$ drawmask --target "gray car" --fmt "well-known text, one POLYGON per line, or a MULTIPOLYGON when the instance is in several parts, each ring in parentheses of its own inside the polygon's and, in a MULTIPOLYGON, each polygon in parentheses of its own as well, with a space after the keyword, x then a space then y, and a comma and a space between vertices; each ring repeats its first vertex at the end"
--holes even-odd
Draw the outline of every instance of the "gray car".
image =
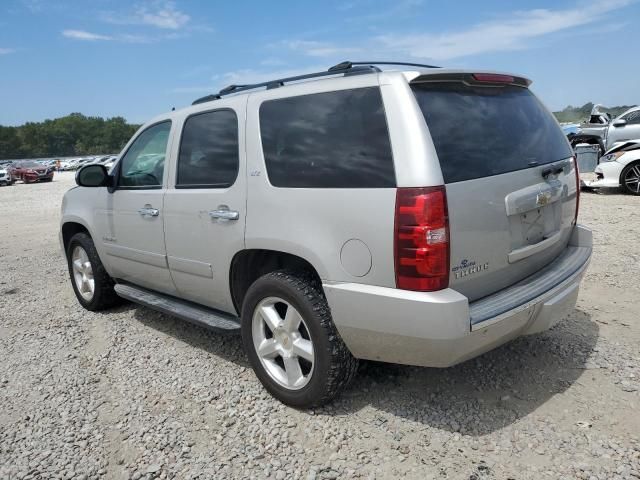
POLYGON ((63 199, 60 239, 79 304, 90 310, 106 309, 122 297, 221 332, 240 332, 251 366, 267 390, 287 404, 303 407, 325 404, 343 390, 356 373, 358 358, 441 368, 470 359, 521 335, 537 333, 553 326, 573 309, 592 250, 591 231, 577 224, 579 189, 573 151, 554 118, 528 88, 531 82, 522 76, 501 73, 440 69, 412 64, 388 65, 345 62, 323 72, 246 86, 231 86, 188 107, 153 118, 132 137, 110 174, 103 165, 87 165, 76 174, 77 185, 63 199))
POLYGON ((635 107, 628 110, 612 121, 606 132, 606 149, 609 150, 616 144, 627 142, 627 141, 640 139, 640 107, 635 107))
POLYGON ((576 135, 576 141, 586 141, 593 144, 597 141, 601 148, 601 154, 619 144, 632 140, 640 139, 640 107, 633 107, 611 121, 608 116, 602 114, 598 115, 591 115, 590 122, 581 124, 576 135))

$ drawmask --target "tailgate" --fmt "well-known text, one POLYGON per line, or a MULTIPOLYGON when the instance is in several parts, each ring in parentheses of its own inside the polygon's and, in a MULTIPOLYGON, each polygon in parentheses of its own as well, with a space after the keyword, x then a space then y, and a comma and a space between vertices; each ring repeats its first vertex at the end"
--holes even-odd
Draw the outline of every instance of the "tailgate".
POLYGON ((445 83, 434 80, 411 85, 429 128, 438 156, 446 186, 450 229, 450 286, 473 301, 510 286, 546 266, 566 249, 575 220, 577 195, 576 174, 571 148, 556 121, 524 84, 517 84, 516 77, 504 77, 511 80, 503 83, 500 76, 490 75, 491 82, 473 82, 473 75, 467 74, 454 81, 449 77, 445 83))

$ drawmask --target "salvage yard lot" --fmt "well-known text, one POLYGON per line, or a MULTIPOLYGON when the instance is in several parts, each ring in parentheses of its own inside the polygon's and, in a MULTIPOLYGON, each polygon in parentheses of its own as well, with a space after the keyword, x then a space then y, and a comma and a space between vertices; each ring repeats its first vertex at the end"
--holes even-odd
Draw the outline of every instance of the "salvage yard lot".
POLYGON ((0 238, 0 478, 361 478, 535 479, 546 478, 640 479, 640 198, 615 193, 582 193, 580 221, 594 230, 594 255, 582 287, 576 310, 552 331, 517 340, 470 362, 445 370, 365 363, 352 386, 332 405, 313 411, 300 411, 283 406, 264 391, 247 364, 239 337, 219 336, 167 316, 130 304, 100 314, 82 310, 74 296, 57 238, 61 197, 73 184, 73 173, 61 173, 50 183, 0 188, 1 233, 0 238))

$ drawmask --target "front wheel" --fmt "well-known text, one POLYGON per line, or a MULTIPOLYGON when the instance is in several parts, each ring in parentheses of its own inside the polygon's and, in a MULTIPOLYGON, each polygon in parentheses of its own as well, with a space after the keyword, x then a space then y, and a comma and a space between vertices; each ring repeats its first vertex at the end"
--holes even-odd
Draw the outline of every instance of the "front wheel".
POLYGON ((309 274, 284 271, 277 271, 262 276, 248 290, 242 307, 242 335, 244 347, 256 375, 266 389, 275 397, 286 404, 297 407, 310 407, 319 406, 332 400, 348 385, 355 375, 358 363, 341 339, 331 318, 330 310, 318 281, 309 274))
POLYGON ((625 192, 634 195, 640 195, 640 163, 635 163, 626 166, 621 175, 621 183, 623 188, 625 192))
POLYGON ((120 303, 120 299, 115 292, 113 279, 107 273, 99 257, 91 237, 85 233, 78 233, 71 238, 67 250, 67 256, 69 272, 73 288, 79 303, 86 309, 92 311, 102 310, 120 303))

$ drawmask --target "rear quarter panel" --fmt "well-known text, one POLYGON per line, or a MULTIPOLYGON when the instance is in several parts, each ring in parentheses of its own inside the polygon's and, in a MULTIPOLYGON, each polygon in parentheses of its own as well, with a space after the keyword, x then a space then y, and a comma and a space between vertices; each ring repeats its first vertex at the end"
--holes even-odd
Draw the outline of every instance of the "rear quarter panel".
POLYGON ((259 108, 265 100, 330 91, 363 87, 378 86, 378 75, 363 75, 301 84, 251 94, 248 101, 247 122, 247 168, 248 174, 247 221, 245 239, 247 249, 268 249, 290 253, 302 257, 315 267, 324 282, 354 282, 391 287, 395 286, 393 243, 395 200, 395 188, 363 189, 280 188, 271 186, 266 169, 260 135, 259 108), (341 252, 345 243, 353 238, 363 242, 370 253, 371 267, 365 275, 357 277, 346 271, 341 260, 341 252))

